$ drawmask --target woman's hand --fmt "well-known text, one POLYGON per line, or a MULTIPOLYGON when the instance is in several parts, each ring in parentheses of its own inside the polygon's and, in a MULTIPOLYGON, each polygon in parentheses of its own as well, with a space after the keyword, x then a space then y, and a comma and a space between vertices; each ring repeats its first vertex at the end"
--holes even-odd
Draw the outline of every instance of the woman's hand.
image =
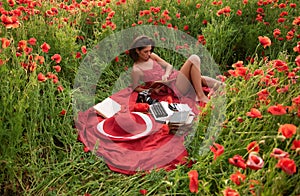
POLYGON ((166 74, 162 76, 162 81, 167 81, 169 76, 170 75, 166 74))

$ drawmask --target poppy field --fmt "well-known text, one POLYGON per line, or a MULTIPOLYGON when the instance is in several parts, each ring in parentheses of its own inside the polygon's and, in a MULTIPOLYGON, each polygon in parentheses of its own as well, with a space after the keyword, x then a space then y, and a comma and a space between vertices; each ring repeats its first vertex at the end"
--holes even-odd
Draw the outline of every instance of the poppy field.
MULTIPOLYGON (((0 2, 0 137, 1 141, 0 150, 0 195, 7 195, 152 195, 222 195, 226 196, 249 195, 300 195, 300 126, 300 2, 296 0, 162 0, 66 0, 62 1, 50 0, 5 0, 0 2), (103 159, 87 149, 79 140, 75 123, 76 115, 73 98, 77 90, 74 86, 74 79, 81 63, 98 42, 121 30, 144 25, 162 26, 183 32, 195 38, 197 42, 207 49, 218 66, 221 73, 217 78, 225 83, 226 109, 223 122, 217 125, 220 131, 215 135, 210 135, 210 143, 207 153, 200 153, 202 143, 206 138, 214 102, 210 102, 201 108, 196 131, 187 146, 189 164, 177 166, 175 170, 167 171, 162 169, 128 175, 119 174, 110 170, 103 159)), ((107 65, 96 88, 96 103, 113 93, 113 85, 121 74, 132 67, 133 62, 125 52, 118 55, 107 65)), ((172 51, 157 47, 154 51, 177 68, 186 60, 172 51)), ((177 50, 185 50, 189 46, 178 46, 177 50)), ((168 37, 160 37, 160 41, 168 41, 168 37)))

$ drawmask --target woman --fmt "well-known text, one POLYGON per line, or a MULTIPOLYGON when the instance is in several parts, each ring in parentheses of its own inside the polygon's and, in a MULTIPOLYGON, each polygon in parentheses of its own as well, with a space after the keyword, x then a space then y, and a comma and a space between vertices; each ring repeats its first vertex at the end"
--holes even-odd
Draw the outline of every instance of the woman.
POLYGON ((139 36, 134 40, 129 53, 130 57, 134 60, 134 63, 132 71, 132 81, 133 89, 138 92, 144 91, 145 89, 139 85, 141 81, 145 83, 149 83, 157 81, 168 82, 168 86, 171 87, 177 96, 186 96, 191 90, 192 86, 194 90, 196 95, 197 100, 206 103, 210 100, 203 91, 202 86, 206 86, 212 88, 220 85, 220 82, 212 78, 201 75, 200 65, 201 63, 200 58, 196 55, 191 55, 183 65, 179 71, 173 70, 173 66, 153 52, 155 45, 154 41, 150 38, 146 36, 139 36))

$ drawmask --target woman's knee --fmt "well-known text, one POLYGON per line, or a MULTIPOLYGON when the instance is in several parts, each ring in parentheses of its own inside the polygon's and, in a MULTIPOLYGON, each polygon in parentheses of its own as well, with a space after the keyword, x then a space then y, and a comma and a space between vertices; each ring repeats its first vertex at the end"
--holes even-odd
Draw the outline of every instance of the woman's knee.
POLYGON ((200 57, 198 55, 194 54, 193 54, 187 59, 193 63, 191 64, 197 65, 195 66, 200 66, 201 62, 200 57))

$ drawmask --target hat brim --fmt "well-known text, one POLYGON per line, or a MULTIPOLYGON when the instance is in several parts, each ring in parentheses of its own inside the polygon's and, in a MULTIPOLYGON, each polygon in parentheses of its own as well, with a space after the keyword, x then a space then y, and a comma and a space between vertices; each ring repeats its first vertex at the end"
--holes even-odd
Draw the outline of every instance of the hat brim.
POLYGON ((144 122, 146 126, 145 130, 141 131, 137 134, 130 136, 120 136, 112 135, 108 133, 104 130, 104 124, 107 119, 104 120, 97 124, 97 130, 103 135, 113 140, 124 141, 129 140, 133 140, 141 138, 146 136, 150 134, 153 128, 153 124, 149 116, 143 113, 139 112, 132 112, 132 114, 138 115, 144 122))

